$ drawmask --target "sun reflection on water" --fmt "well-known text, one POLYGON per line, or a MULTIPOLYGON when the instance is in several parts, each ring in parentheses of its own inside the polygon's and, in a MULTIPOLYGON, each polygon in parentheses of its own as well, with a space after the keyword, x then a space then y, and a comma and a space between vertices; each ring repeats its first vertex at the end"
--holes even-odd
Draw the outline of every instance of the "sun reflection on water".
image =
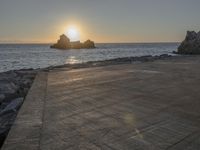
POLYGON ((66 61, 65 63, 68 64, 75 64, 79 62, 78 59, 77 60, 75 56, 70 56, 66 61))

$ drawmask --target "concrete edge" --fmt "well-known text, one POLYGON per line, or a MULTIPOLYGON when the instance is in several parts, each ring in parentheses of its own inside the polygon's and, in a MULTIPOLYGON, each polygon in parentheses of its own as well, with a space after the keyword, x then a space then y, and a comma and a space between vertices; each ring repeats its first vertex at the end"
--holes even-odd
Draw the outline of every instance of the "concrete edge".
POLYGON ((45 95, 46 97, 47 77, 47 73, 43 72, 39 72, 41 73, 38 73, 31 88, 28 93, 24 102, 20 110, 12 127, 7 137, 1 150, 26 150, 24 149, 34 150, 39 149, 40 139, 40 130, 41 132, 44 105, 45 95))

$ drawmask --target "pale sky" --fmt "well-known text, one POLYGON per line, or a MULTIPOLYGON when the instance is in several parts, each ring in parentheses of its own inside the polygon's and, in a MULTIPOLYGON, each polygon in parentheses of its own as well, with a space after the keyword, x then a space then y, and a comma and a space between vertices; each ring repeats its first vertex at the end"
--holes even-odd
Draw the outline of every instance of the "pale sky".
POLYGON ((93 40, 96 42, 175 42, 183 40, 187 30, 193 30, 197 31, 200 30, 200 0, 0 0, 0 42, 22 42, 26 43, 39 42, 43 43, 55 42, 60 34, 65 33, 66 28, 69 26, 76 26, 80 33, 81 41, 89 39, 93 40))

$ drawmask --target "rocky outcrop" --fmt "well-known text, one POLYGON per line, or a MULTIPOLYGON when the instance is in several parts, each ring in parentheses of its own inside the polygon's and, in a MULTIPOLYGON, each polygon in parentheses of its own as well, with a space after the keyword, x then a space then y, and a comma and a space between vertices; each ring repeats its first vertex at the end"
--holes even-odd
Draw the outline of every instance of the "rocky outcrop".
POLYGON ((86 49, 95 48, 95 43, 93 41, 89 40, 88 40, 83 43, 79 42, 81 41, 70 42, 70 40, 67 36, 63 34, 63 35, 60 36, 60 38, 57 43, 51 46, 51 48, 60 49, 65 49, 63 50, 68 49, 86 49))
POLYGON ((88 40, 83 43, 83 47, 88 49, 89 48, 95 48, 95 45, 93 41, 89 40, 88 40))
POLYGON ((56 44, 52 45, 51 48, 62 49, 70 49, 71 47, 70 43, 70 39, 66 36, 64 34, 62 35, 61 35, 59 40, 58 40, 56 44))
POLYGON ((200 32, 196 33, 195 31, 188 31, 185 39, 178 48, 178 54, 200 54, 200 32))

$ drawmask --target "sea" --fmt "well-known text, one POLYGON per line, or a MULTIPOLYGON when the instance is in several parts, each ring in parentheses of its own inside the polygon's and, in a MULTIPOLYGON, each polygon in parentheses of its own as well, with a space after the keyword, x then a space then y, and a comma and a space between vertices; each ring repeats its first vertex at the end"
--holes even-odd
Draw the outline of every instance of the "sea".
POLYGON ((63 50, 51 49, 49 44, 0 44, 0 72, 10 71, 11 70, 28 69, 33 68, 33 69, 49 67, 50 66, 54 66, 66 64, 70 64, 85 63, 83 62, 106 60, 117 58, 142 56, 151 55, 153 56, 165 54, 173 55, 172 52, 177 50, 179 43, 103 43, 97 44, 95 49, 83 49, 79 50, 75 49, 67 50, 63 50))

